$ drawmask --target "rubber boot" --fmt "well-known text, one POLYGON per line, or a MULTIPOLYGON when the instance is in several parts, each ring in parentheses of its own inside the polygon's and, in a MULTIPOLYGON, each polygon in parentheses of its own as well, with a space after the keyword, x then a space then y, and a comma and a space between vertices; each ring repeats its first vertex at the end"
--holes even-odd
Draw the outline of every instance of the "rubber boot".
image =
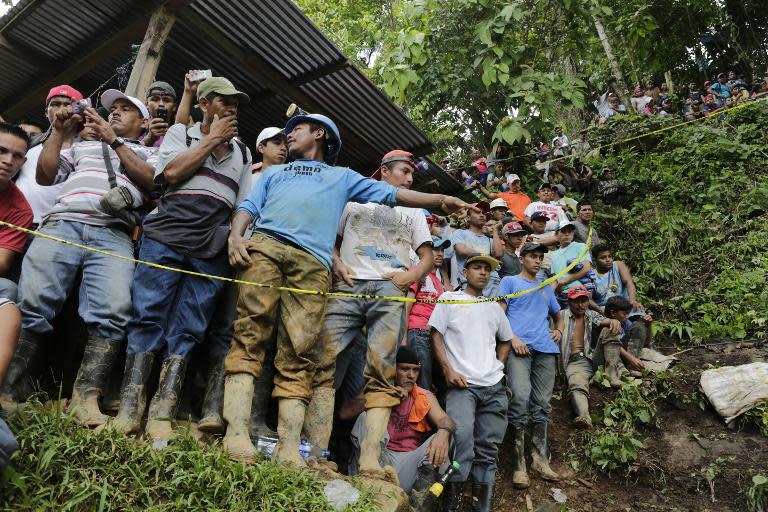
POLYGON ((491 512, 493 494, 494 486, 494 482, 472 482, 472 501, 471 512, 491 512))
POLYGON ((254 379, 252 375, 247 373, 235 373, 227 376, 224 383, 223 414, 227 423, 226 432, 222 445, 231 460, 249 463, 255 462, 257 458, 257 451, 249 435, 249 421, 251 417, 251 407, 254 391, 254 379))
POLYGON ((274 365, 267 360, 263 365, 261 375, 255 379, 250 421, 249 430, 252 439, 260 436, 277 438, 277 432, 273 430, 267 425, 266 420, 269 410, 275 372, 274 365))
POLYGON ((161 370, 158 389, 150 404, 147 423, 145 431, 151 438, 168 441, 174 437, 173 428, 179 401, 186 372, 187 356, 173 355, 164 359, 161 370))
POLYGON ((516 427, 510 426, 512 437, 512 465, 513 469, 512 482, 514 487, 521 489, 529 487, 530 483, 526 468, 525 451, 525 428, 521 427, 516 427))
POLYGON ((607 342, 603 344, 603 350, 605 362, 605 369, 609 379, 611 387, 618 389, 622 387, 622 382, 620 376, 620 366, 624 366, 621 360, 620 351, 621 345, 617 342, 607 342))
POLYGON ((338 472, 338 466, 324 457, 322 452, 328 449, 333 426, 333 417, 335 401, 335 390, 331 387, 318 387, 313 390, 313 396, 306 410, 302 435, 312 446, 306 463, 309 467, 318 471, 326 478, 341 478, 338 472))
POLYGON ((299 450, 301 441, 300 436, 304 422, 306 406, 305 403, 297 399, 280 399, 279 403, 278 422, 278 441, 273 454, 273 460, 281 463, 287 466, 297 468, 305 468, 306 464, 300 456, 299 450))
POLYGON ((213 360, 209 373, 208 379, 201 412, 202 416, 198 423, 198 429, 201 431, 219 435, 224 433, 225 429, 225 424, 222 416, 223 412, 224 390, 224 362, 225 354, 213 360))
POLYGON ((152 371, 155 356, 153 352, 140 352, 132 354, 127 354, 125 369, 121 390, 120 406, 113 427, 125 433, 139 433, 146 405, 146 385, 152 371))
POLYGON ((99 409, 99 398, 104 392, 105 386, 121 347, 121 341, 95 336, 89 336, 79 370, 74 384, 72 398, 69 404, 68 410, 73 412, 74 418, 77 422, 90 428, 97 427, 106 423, 109 418, 99 409))
POLYGON ((538 473, 542 479, 549 481, 556 481, 560 480, 560 476, 551 469, 549 465, 549 457, 547 437, 548 427, 548 423, 536 423, 531 426, 532 438, 532 470, 538 473))
POLYGON ((433 495, 429 491, 430 487, 434 484, 438 476, 437 470, 427 463, 419 466, 417 469, 416 478, 409 494, 409 501, 412 508, 417 511, 422 511, 433 495))
POLYGON ((15 348, 14 354, 6 373, 4 381, 0 387, 0 408, 7 412, 11 412, 17 408, 17 402, 26 400, 32 392, 32 388, 28 381, 27 372, 40 349, 44 341, 42 336, 23 329, 15 348))
POLYGON ((443 510, 446 512, 461 512, 463 509, 464 490, 466 486, 466 482, 455 482, 451 481, 447 483, 445 491, 443 503, 443 510))
MULTIPOLYGON (((631 354, 639 359, 643 348, 647 333, 647 328, 642 321, 634 321, 629 332, 629 341, 628 339, 627 349, 631 354)), ((628 369, 629 374, 634 377, 642 377, 642 372, 636 370, 628 369)))
POLYGON ((589 405, 588 398, 583 392, 575 391, 569 394, 570 402, 575 416, 574 423, 577 428, 590 428, 593 426, 589 412, 589 405))
POLYGON ((360 447, 359 472, 365 476, 372 478, 388 480, 398 484, 397 480, 396 471, 390 467, 382 468, 379 462, 382 440, 387 430, 388 423, 391 410, 390 408, 377 407, 366 410, 365 425, 366 433, 360 447))

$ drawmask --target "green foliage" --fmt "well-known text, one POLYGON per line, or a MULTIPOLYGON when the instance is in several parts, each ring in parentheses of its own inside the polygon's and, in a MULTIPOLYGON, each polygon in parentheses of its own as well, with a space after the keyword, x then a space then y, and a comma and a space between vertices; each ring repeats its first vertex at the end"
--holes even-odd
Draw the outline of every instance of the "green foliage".
POLYGON ((768 437, 768 401, 764 401, 754 407, 742 415, 740 421, 743 426, 750 423, 756 426, 764 437, 768 437))
POLYGON ((613 430, 609 428, 600 428, 584 432, 584 441, 588 448, 588 459, 591 464, 601 470, 609 473, 633 462, 637 459, 639 449, 643 447, 643 443, 636 439, 632 432, 624 432, 613 430))
MULTIPOLYGON (((135 440, 113 431, 94 432, 77 425, 69 416, 33 404, 30 410, 12 417, 11 426, 16 433, 21 447, 0 479, 0 510, 91 510, 108 511, 148 510, 157 511, 182 510, 249 510, 334 511, 323 495, 323 482, 312 479, 308 472, 293 471, 269 462, 248 465, 232 462, 218 447, 202 448, 188 435, 175 441, 166 449, 157 452, 147 443, 135 440)), ((360 501, 348 510, 371 511, 376 509, 371 493, 363 492, 360 501)))
POLYGON ((752 476, 752 485, 747 491, 748 502, 750 512, 768 512, 768 477, 761 474, 752 476))
POLYGON ((625 432, 637 430, 641 426, 647 426, 652 424, 656 416, 656 406, 646 395, 639 386, 625 384, 619 391, 615 399, 604 406, 602 423, 607 427, 611 427, 625 432))
POLYGON ((664 128, 671 120, 633 116, 620 117, 593 133, 606 144, 620 142, 602 151, 604 155, 590 162, 595 169, 608 168, 626 188, 627 201, 621 207, 600 208, 601 221, 600 237, 617 248, 618 257, 630 265, 640 295, 654 313, 656 331, 683 341, 697 342, 712 338, 740 339, 764 335, 768 318, 768 253, 763 249, 768 233, 768 151, 768 111, 764 102, 704 121, 624 142, 628 138, 664 128))
POLYGON ((691 475, 697 481, 697 491, 701 492, 702 487, 706 485, 710 494, 710 498, 713 503, 716 501, 715 492, 715 484, 721 474, 725 464, 733 461, 736 457, 719 457, 709 463, 703 466, 691 475))

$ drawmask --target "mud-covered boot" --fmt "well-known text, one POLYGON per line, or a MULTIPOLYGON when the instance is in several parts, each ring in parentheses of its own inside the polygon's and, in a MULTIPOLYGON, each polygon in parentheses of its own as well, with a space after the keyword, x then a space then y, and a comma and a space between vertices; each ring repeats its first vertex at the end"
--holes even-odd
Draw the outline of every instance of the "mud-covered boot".
POLYGON ((620 351, 621 346, 619 342, 614 342, 610 341, 603 344, 603 350, 605 362, 605 369, 612 388, 618 389, 622 387, 621 375, 621 371, 623 368, 623 364, 621 360, 620 351))
POLYGON ((299 450, 301 441, 300 436, 305 417, 306 406, 305 403, 297 399, 280 399, 278 411, 278 441, 273 454, 273 460, 294 468, 303 468, 307 465, 300 456, 299 450))
POLYGON ((99 409, 99 398, 103 394, 105 385, 121 347, 121 341, 95 336, 89 336, 79 370, 74 384, 72 398, 67 409, 72 412, 76 421, 81 424, 90 428, 97 427, 106 423, 109 418, 99 409))
POLYGON ((155 355, 151 352, 140 352, 132 354, 127 354, 123 381, 121 386, 120 403, 117 416, 111 425, 116 429, 125 433, 139 433, 141 422, 146 406, 146 385, 152 371, 155 355))
POLYGON ((492 498, 493 498, 494 482, 472 482, 472 499, 471 512, 491 512, 492 498))
POLYGON ((17 403, 26 400, 33 391, 27 373, 40 349, 44 341, 42 336, 23 329, 15 348, 14 354, 6 373, 4 381, 0 387, 0 408, 7 412, 11 412, 16 409, 17 403))
MULTIPOLYGON (((633 322, 629 332, 629 339, 627 345, 627 351, 639 360, 645 343, 647 333, 647 327, 642 320, 637 320, 633 322)), ((642 372, 637 370, 627 368, 628 372, 632 377, 642 377, 642 372)))
POLYGON ((418 466, 416 476, 413 485, 409 494, 409 501, 412 508, 417 511, 421 511, 430 500, 432 495, 429 492, 430 487, 435 483, 438 477, 438 471, 428 463, 418 466))
POLYGON ((328 448, 333 426, 333 417, 335 401, 335 390, 331 387, 319 387, 314 389, 312 398, 306 410, 302 435, 312 446, 306 464, 312 469, 316 470, 326 478, 340 478, 337 465, 326 458, 323 454, 328 448))
POLYGON ((512 466, 513 470, 512 481, 514 487, 520 489, 529 487, 530 483, 527 472, 525 456, 525 427, 516 427, 510 426, 512 438, 512 466))
POLYGON ((590 428, 593 426, 589 412, 589 405, 588 398, 583 392, 576 391, 569 394, 570 402, 575 416, 574 423, 577 428, 590 428))
POLYGON ((213 434, 223 434, 225 430, 225 424, 222 416, 223 412, 224 390, 224 362, 225 354, 213 360, 209 371, 207 384, 202 407, 201 418, 198 423, 198 430, 213 434))
POLYGON ((254 379, 252 375, 247 373, 238 373, 229 375, 225 379, 223 405, 223 415, 227 423, 226 432, 222 445, 231 460, 247 463, 255 462, 257 458, 257 451, 249 435, 249 423, 251 416, 251 406, 254 393, 254 379))
POLYGON ((458 482, 451 481, 447 483, 443 500, 443 510, 446 512, 459 512, 463 511, 463 506, 464 490, 466 486, 466 481, 458 482))
POLYGON ((179 400, 186 372, 187 356, 173 355, 164 359, 161 370, 159 386, 150 404, 147 423, 145 431, 151 438, 168 441, 174 437, 173 430, 173 423, 175 419, 179 400))
POLYGON ((391 466, 382 468, 379 461, 381 453, 381 447, 383 438, 387 430, 391 409, 379 407, 366 410, 365 423, 365 438, 362 440, 360 448, 359 473, 363 476, 371 478, 387 480, 399 485, 396 472, 391 466))
POLYGON ((539 474, 542 479, 549 481, 560 481, 560 476, 551 469, 549 463, 549 456, 547 436, 548 430, 548 423, 536 423, 531 426, 532 442, 532 447, 531 451, 532 459, 532 470, 539 474))
POLYGON ((261 375, 255 379, 254 386, 254 392, 252 402, 249 430, 252 438, 261 437, 277 437, 277 432, 270 428, 266 422, 270 406, 275 372, 274 365, 267 360, 263 365, 261 375))

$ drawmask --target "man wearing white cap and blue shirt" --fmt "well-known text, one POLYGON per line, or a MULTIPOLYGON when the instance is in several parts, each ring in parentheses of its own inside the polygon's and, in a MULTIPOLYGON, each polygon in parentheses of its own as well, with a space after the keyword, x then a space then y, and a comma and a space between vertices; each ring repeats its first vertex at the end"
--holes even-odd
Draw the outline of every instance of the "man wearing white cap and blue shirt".
MULTIPOLYGON (((128 258, 134 257, 134 249, 130 234, 137 221, 136 208, 142 206, 144 192, 153 189, 155 150, 137 142, 148 124, 149 112, 140 100, 110 88, 101 95, 101 103, 110 112, 108 122, 90 107, 75 115, 70 105, 56 112, 50 137, 45 142, 38 161, 36 180, 42 185, 63 184, 56 203, 44 219, 40 229, 43 233, 128 258), (83 122, 94 130, 102 141, 80 141, 63 150, 62 145, 77 132, 83 122)), ((98 399, 123 341, 131 314, 131 287, 134 269, 133 261, 116 258, 66 245, 37 236, 32 242, 23 263, 19 291, 23 329, 6 382, 10 387, 2 391, 12 394, 22 382, 29 364, 53 330, 51 322, 63 304, 75 283, 76 276, 82 271, 80 290, 80 313, 90 333, 75 384, 70 408, 78 421, 89 426, 102 425, 107 419, 99 410, 98 399)), ((14 398, 25 398, 18 393, 14 398)))

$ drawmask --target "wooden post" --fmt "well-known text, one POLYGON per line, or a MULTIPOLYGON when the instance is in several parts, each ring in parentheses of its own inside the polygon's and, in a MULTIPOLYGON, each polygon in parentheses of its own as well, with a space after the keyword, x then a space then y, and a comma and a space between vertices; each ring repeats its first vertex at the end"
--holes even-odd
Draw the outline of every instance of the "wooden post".
POLYGON ((672 74, 669 70, 665 72, 665 80, 667 84, 668 88, 670 94, 674 94, 674 84, 672 78, 672 74))
POLYGON ((170 11, 166 5, 162 5, 153 11, 143 40, 134 63, 125 93, 143 100, 149 86, 155 79, 156 73, 160 63, 163 49, 170 32, 176 20, 176 16, 170 11))

